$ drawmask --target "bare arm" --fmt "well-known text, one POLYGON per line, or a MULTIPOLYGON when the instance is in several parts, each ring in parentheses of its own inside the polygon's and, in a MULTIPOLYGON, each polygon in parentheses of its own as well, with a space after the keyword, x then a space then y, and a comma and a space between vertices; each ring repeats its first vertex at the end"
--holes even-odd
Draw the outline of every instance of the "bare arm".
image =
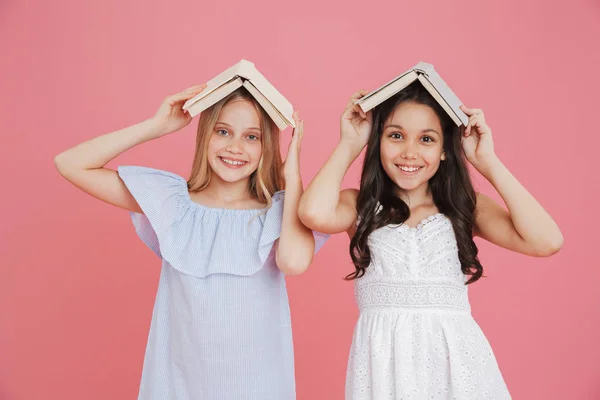
POLYGON ((463 141, 463 147, 467 158, 474 166, 494 187, 498 192, 507 206, 507 210, 485 195, 479 194, 477 200, 475 227, 475 234, 495 244, 513 251, 532 256, 549 256, 559 251, 563 243, 563 239, 560 229, 552 218, 537 201, 510 172, 494 153, 491 129, 487 126, 482 110, 462 108, 470 118, 463 141))
POLYGON ((98 199, 121 208, 141 213, 141 209, 115 170, 103 167, 110 161, 129 149, 155 137, 152 121, 148 120, 133 126, 89 140, 63 152, 55 157, 55 164, 60 174, 71 183, 83 191, 98 199))
POLYGON ((508 209, 502 207, 489 197, 479 194, 477 198, 476 225, 475 234, 497 245, 513 251, 532 256, 544 257, 552 255, 559 251, 563 243, 563 238, 559 228, 552 218, 537 201, 518 181, 498 159, 483 176, 491 182, 503 199, 508 209))
POLYGON ((285 193, 282 228, 276 251, 276 263, 281 271, 289 275, 297 275, 306 271, 312 261, 315 247, 315 241, 311 230, 302 224, 298 216, 298 206, 303 189, 299 165, 300 146, 303 135, 303 121, 298 120, 297 112, 294 116, 297 128, 294 130, 284 167, 285 187, 285 193))
POLYGON ((192 118, 181 109, 183 102, 197 94, 205 88, 204 84, 190 88, 185 91, 166 98, 161 105, 155 116, 138 124, 89 140, 63 152, 55 157, 55 164, 60 174, 71 183, 80 189, 98 199, 124 209, 142 213, 141 209, 121 179, 115 171, 104 166, 122 153, 140 144, 178 130, 189 124, 192 118))
POLYGON ((341 190, 342 181, 348 169, 359 153, 345 144, 341 142, 308 186, 300 202, 299 213, 300 218, 305 225, 314 230, 325 233, 332 234, 348 231, 353 227, 357 219, 356 200, 358 193, 357 189, 341 190))
POLYGON ((364 114, 360 108, 354 105, 354 101, 364 95, 365 91, 359 91, 352 96, 341 118, 341 139, 334 151, 307 188, 300 201, 299 216, 303 223, 311 229, 331 234, 347 231, 352 236, 357 217, 356 206, 357 190, 341 190, 342 181, 348 169, 366 145, 372 127, 371 113, 364 114))

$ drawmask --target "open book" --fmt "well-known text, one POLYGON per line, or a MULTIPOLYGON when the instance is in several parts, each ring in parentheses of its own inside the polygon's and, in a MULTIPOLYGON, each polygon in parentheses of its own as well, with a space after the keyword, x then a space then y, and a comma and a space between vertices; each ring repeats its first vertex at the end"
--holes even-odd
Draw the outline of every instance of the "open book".
POLYGON ((296 127, 293 118, 293 106, 255 67, 252 62, 246 60, 242 60, 207 82, 207 87, 200 93, 185 103, 182 109, 188 112, 192 117, 197 115, 206 109, 224 98, 242 86, 252 95, 266 112, 273 120, 281 131, 288 126, 296 127))
POLYGON ((464 125, 468 125, 468 118, 459 107, 463 104, 435 70, 432 64, 420 62, 417 65, 382 86, 359 99, 354 103, 360 106, 363 111, 367 112, 404 89, 412 83, 418 80, 458 126, 464 125))

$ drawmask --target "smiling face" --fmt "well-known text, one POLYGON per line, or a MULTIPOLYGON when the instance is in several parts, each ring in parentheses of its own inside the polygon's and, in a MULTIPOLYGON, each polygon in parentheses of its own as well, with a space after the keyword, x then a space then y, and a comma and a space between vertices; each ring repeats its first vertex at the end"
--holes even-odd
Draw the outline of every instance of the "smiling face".
POLYGON ((223 107, 218 117, 209 141, 207 152, 208 162, 212 171, 223 181, 232 183, 248 179, 257 170, 262 154, 262 136, 260 118, 258 111, 254 105, 248 100, 241 99, 230 102, 223 107))
POLYGON ((272 195, 283 188, 282 167, 279 140, 279 130, 273 121, 246 89, 240 88, 201 113, 198 123, 196 138, 196 147, 188 187, 190 192, 198 192, 207 188, 211 183, 230 184, 245 184, 253 198, 262 204, 269 203, 272 195))
POLYGON ((380 160, 385 172, 394 183, 401 189, 405 191, 412 191, 418 189, 427 188, 429 180, 434 176, 445 156, 443 152, 443 132, 439 118, 431 107, 410 101, 406 101, 399 104, 384 123, 380 141, 380 160))

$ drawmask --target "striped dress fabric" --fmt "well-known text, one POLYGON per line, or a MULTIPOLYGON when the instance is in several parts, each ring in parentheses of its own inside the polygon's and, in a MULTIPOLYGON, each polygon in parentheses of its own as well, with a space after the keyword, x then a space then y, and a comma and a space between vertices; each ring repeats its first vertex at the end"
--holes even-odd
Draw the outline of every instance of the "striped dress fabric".
MULTIPOLYGON (((117 171, 144 213, 130 213, 138 236, 163 261, 145 356, 138 399, 268 400, 295 400, 294 360, 290 314, 284 274, 276 267, 274 245, 280 235, 283 213, 284 191, 274 193, 271 207, 266 210, 243 210, 208 208, 190 200, 185 179, 173 173, 143 167, 121 166, 117 171)), ((315 232, 315 252, 324 244, 328 236, 315 232)))

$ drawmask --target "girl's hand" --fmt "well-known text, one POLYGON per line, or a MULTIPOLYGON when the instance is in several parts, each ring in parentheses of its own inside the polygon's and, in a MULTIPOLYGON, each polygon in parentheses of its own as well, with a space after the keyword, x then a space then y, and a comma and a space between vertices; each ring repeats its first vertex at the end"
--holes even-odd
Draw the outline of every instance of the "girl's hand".
POLYGON ((485 121, 485 117, 482 110, 478 109, 470 109, 461 105, 461 110, 469 117, 469 121, 464 131, 464 135, 462 139, 462 144, 467 160, 479 171, 487 166, 496 158, 491 130, 485 121))
POLYGON ((292 139, 288 148, 287 156, 283 168, 284 177, 286 181, 291 178, 299 176, 300 172, 299 164, 301 143, 303 136, 303 120, 300 120, 298 111, 295 111, 293 115, 296 127, 292 133, 292 139))
POLYGON ((179 93, 171 95, 165 98, 154 116, 150 119, 155 129, 156 137, 160 137, 179 130, 185 127, 191 122, 192 118, 189 113, 185 112, 182 108, 183 104, 188 100, 192 98, 201 92, 206 88, 206 84, 203 84, 191 87, 179 93))
POLYGON ((367 91, 361 90, 352 95, 341 118, 341 140, 349 143, 361 150, 365 147, 368 142, 372 127, 372 112, 370 111, 365 114, 359 106, 354 104, 354 102, 369 92, 367 91))

